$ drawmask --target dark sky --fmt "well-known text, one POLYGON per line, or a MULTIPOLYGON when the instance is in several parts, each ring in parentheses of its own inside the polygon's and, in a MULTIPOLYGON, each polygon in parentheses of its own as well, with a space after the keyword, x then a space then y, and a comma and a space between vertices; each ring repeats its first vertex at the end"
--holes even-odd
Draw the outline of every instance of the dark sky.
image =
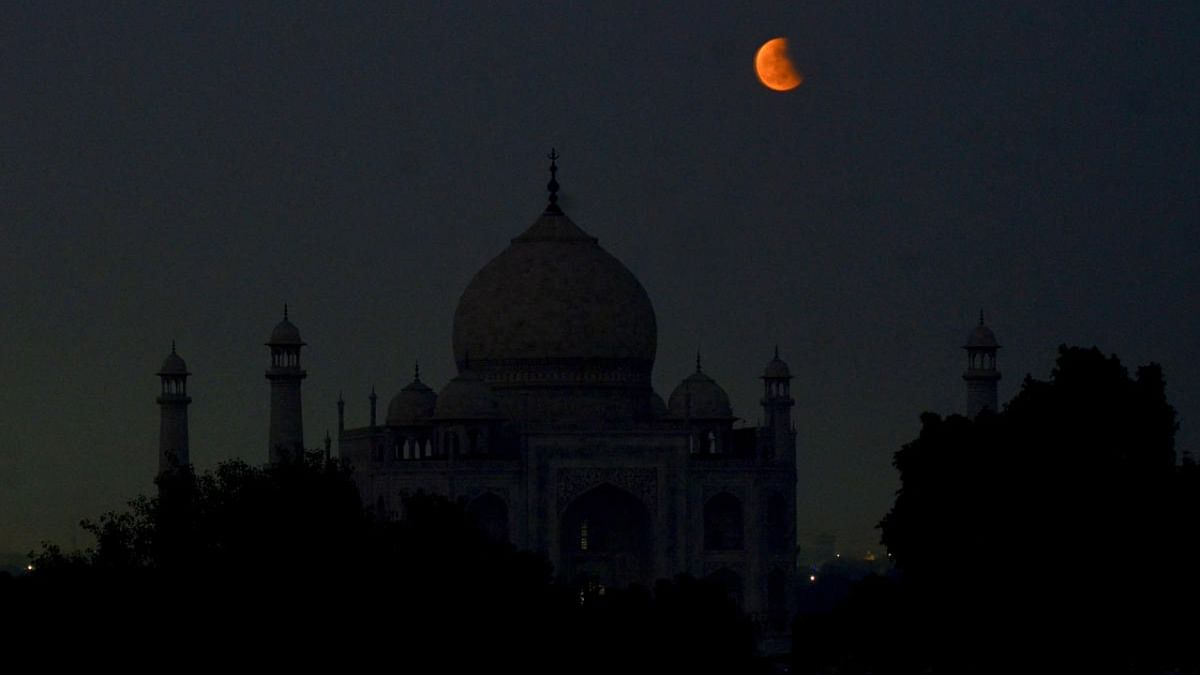
POLYGON ((383 408, 420 358, 426 381, 439 388, 452 374, 450 331, 456 300, 474 272, 533 221, 545 203, 546 151, 559 148, 564 209, 640 278, 656 307, 660 337, 654 384, 664 397, 692 368, 696 348, 743 418, 758 420, 759 375, 776 342, 796 377, 801 540, 815 532, 835 532, 845 549, 871 546, 897 484, 890 456, 917 432, 921 411, 962 412, 962 344, 982 307, 1001 342, 1001 400, 1011 398, 1025 373, 1046 377, 1059 343, 1096 345, 1133 365, 1158 360, 1181 418, 1180 447, 1199 450, 1200 391, 1198 104, 1200 100, 1200 5, 1194 2, 685 3, 410 3, 220 3, 8 3, 0 30, 0 551, 26 551, 46 537, 71 545, 75 523, 152 489, 158 428, 156 372, 174 337, 192 372, 192 460, 202 469, 230 456, 265 462, 267 427, 266 338, 286 301, 306 340, 305 421, 309 446, 336 426, 335 398, 344 389, 350 424, 365 424, 369 387, 377 385, 383 408), (806 83, 789 94, 770 93, 757 82, 751 66, 758 44, 785 35, 806 83))

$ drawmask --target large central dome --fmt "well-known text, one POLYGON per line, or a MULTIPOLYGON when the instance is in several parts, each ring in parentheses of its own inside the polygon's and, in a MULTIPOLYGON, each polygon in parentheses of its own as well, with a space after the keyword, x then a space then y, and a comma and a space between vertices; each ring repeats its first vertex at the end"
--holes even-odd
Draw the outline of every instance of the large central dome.
MULTIPOLYGON (((644 288, 628 269, 552 204, 530 227, 474 276, 459 300, 454 319, 453 346, 458 369, 478 372, 504 398, 504 389, 558 388, 557 398, 573 397, 567 389, 635 389, 647 393, 656 350, 657 328, 654 310, 644 288)), ((527 417, 538 412, 557 416, 551 411, 508 405, 514 417, 527 417)))
POLYGON ((489 366, 516 361, 575 360, 625 361, 651 367, 655 356, 657 330, 654 310, 642 285, 622 263, 598 245, 597 241, 574 224, 565 214, 547 212, 476 274, 460 298, 454 318, 454 353, 460 369, 469 357, 472 368, 490 370, 489 366))

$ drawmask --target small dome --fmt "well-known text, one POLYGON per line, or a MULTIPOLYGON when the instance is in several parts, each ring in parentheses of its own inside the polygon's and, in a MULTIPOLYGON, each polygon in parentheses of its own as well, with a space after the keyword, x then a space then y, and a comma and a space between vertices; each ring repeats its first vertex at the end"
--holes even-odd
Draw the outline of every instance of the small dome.
POLYGON ((174 345, 172 343, 172 350, 161 365, 158 375, 189 375, 185 361, 176 353, 174 345))
POLYGON ((450 381, 437 396, 434 418, 439 420, 458 419, 499 419, 501 416, 491 388, 474 371, 466 370, 450 381))
POLYGON ((730 402, 727 394, 713 379, 703 373, 697 362, 697 371, 681 382, 670 395, 668 406, 670 416, 677 418, 708 419, 729 419, 733 418, 730 402))
POLYGON ((767 365, 764 370, 763 379, 780 379, 791 378, 790 370, 787 364, 779 356, 778 348, 776 348, 773 359, 767 365))
POLYGON ((437 393, 421 382, 418 376, 391 399, 387 411, 386 422, 387 426, 406 426, 422 424, 430 421, 434 415, 438 399, 437 393))
POLYGON ((276 325, 271 334, 268 344, 275 345, 303 345, 298 328, 288 320, 285 319, 276 325))
POLYGON ((304 345, 297 327, 289 321, 288 316, 287 306, 285 303, 283 319, 273 328, 268 344, 273 346, 304 345))
POLYGON ((992 330, 984 324, 982 313, 981 312, 979 323, 969 334, 964 348, 970 349, 985 348, 995 349, 1000 347, 992 330))

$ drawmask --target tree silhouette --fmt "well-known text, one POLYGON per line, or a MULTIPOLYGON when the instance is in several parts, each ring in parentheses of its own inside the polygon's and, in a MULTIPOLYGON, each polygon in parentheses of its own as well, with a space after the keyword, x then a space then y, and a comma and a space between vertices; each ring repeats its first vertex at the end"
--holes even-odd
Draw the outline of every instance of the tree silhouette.
POLYGON ((611 672, 611 668, 669 669, 684 663, 750 673, 757 668, 749 624, 718 588, 686 578, 660 583, 654 591, 610 589, 602 596, 581 597, 576 589, 555 584, 549 562, 541 555, 518 551, 478 528, 460 505, 438 496, 418 494, 405 498, 400 519, 382 520, 363 507, 347 466, 312 455, 263 467, 230 461, 199 477, 183 466, 160 477, 158 496, 133 499, 126 510, 108 513, 84 525, 97 539, 88 551, 65 553, 50 543, 33 559, 35 573, 0 585, 0 604, 33 627, 53 626, 56 635, 99 637, 97 650, 133 643, 141 651, 176 655, 182 645, 204 645, 204 653, 243 661, 247 652, 275 667, 334 662, 339 666, 420 665, 431 661, 454 672, 516 667, 523 672, 611 672))
POLYGON ((1026 655, 1039 643, 1074 661, 1120 672, 1138 672, 1195 657, 1178 649, 1189 628, 1174 621, 1182 609, 1194 615, 1196 531, 1194 520, 1197 485, 1192 468, 1175 464, 1176 411, 1167 403, 1162 370, 1154 364, 1139 368, 1133 378, 1115 356, 1105 357, 1099 350, 1062 347, 1049 380, 1025 379, 1020 392, 1000 414, 984 413, 974 420, 923 414, 920 436, 894 455, 902 484, 893 507, 880 524, 882 539, 908 583, 926 599, 930 623, 966 656, 1002 652, 1026 655), (1064 629, 1065 625, 1088 637, 1077 643, 1064 629))

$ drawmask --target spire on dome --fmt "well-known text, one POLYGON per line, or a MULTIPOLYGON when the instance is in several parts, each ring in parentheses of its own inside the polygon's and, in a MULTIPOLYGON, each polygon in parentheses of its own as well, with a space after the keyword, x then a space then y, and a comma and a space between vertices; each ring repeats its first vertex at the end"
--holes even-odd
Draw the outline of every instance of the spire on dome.
POLYGON ((186 378, 190 374, 187 370, 185 361, 177 353, 174 339, 172 345, 171 351, 162 364, 157 375, 166 378, 177 378, 182 377, 186 378))
POLYGON ((979 314, 979 326, 983 326, 984 324, 984 313, 982 309, 980 309, 979 314))
POLYGON ((277 347, 287 347, 296 346, 301 347, 305 345, 301 338, 298 328, 290 322, 289 317, 288 306, 285 302, 282 320, 275 326, 267 343, 268 346, 277 347))
POLYGON ((419 361, 414 361, 414 382, 420 382, 420 376, 419 361))
POLYGON ((555 161, 560 157, 553 147, 547 157, 551 160, 551 164, 549 168, 551 176, 550 180, 547 184, 547 188, 549 193, 548 202, 545 212, 549 214, 562 214, 561 208, 557 205, 559 185, 556 179, 557 166, 555 161))
POLYGON ((779 379, 790 380, 791 376, 789 367, 780 357, 778 344, 774 348, 774 355, 771 361, 767 365, 764 371, 762 378, 766 380, 777 380, 779 379))
POLYGON ((701 355, 699 351, 697 351, 696 356, 696 373, 703 373, 702 368, 701 355))

